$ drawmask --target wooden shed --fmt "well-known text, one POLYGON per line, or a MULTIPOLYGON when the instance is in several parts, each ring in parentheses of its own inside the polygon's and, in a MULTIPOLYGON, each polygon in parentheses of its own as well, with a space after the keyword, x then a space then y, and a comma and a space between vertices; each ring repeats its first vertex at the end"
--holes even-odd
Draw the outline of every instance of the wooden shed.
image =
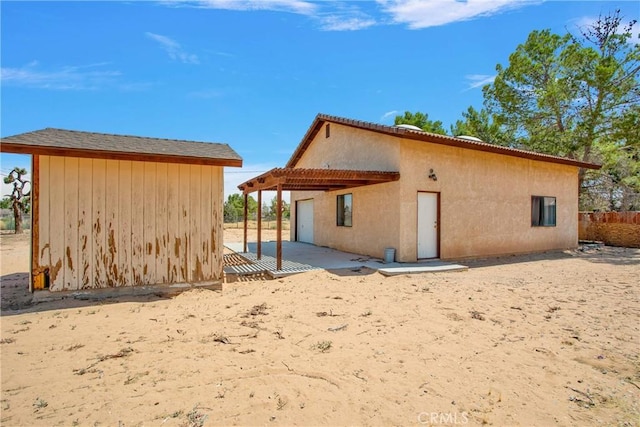
POLYGON ((1 139, 1 152, 32 154, 32 252, 30 289, 46 289, 58 291, 181 283, 221 282, 223 275, 223 166, 242 167, 242 158, 226 144, 163 139, 74 131, 48 128, 1 139))

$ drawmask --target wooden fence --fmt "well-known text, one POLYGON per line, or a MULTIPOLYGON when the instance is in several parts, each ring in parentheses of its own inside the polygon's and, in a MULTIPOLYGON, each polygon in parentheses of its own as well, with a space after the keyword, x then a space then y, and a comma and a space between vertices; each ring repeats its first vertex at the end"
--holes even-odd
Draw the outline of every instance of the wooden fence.
POLYGON ((640 248, 640 211, 634 211, 630 212, 579 212, 579 240, 602 241, 607 245, 614 246, 640 248))

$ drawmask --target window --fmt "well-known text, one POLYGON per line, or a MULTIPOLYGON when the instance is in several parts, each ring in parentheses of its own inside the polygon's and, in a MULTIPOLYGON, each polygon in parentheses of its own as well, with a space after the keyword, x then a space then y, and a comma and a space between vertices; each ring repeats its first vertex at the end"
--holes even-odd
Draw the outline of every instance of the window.
POLYGON ((531 213, 532 213, 531 226, 556 226, 556 198, 554 197, 532 196, 531 213))
POLYGON ((342 195, 337 195, 337 225, 339 226, 352 227, 352 194, 346 194, 342 195))
POLYGON ((330 124, 326 124, 325 129, 325 137, 328 138, 330 137, 330 124))

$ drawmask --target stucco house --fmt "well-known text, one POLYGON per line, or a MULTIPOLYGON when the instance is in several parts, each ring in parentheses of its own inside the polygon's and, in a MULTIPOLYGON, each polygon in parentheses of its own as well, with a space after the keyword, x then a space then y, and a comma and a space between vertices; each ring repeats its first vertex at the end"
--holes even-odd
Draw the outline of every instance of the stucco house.
POLYGON ((455 259, 535 252, 576 247, 578 243, 578 172, 580 168, 596 168, 600 166, 570 159, 493 145, 470 137, 452 137, 428 133, 409 126, 389 126, 320 114, 315 119, 285 167, 268 172, 241 185, 244 192, 280 189, 291 191, 291 240, 382 258, 388 248, 394 248, 396 261, 409 262, 430 258, 455 259), (351 179, 340 179, 345 176, 351 172, 351 179))
POLYGON ((182 283, 219 283, 223 277, 223 166, 242 166, 242 158, 226 144, 210 143, 94 133, 47 128, 4 138, 1 142, 1 152, 32 154, 32 230, 31 289, 46 289, 58 291, 182 283))

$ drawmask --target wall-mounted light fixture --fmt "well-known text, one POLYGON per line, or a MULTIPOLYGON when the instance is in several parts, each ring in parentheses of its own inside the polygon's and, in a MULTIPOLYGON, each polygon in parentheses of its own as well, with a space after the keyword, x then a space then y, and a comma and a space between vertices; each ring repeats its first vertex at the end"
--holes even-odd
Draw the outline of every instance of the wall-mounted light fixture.
POLYGON ((432 181, 437 181, 437 177, 433 169, 430 169, 428 178, 434 180, 432 181))

